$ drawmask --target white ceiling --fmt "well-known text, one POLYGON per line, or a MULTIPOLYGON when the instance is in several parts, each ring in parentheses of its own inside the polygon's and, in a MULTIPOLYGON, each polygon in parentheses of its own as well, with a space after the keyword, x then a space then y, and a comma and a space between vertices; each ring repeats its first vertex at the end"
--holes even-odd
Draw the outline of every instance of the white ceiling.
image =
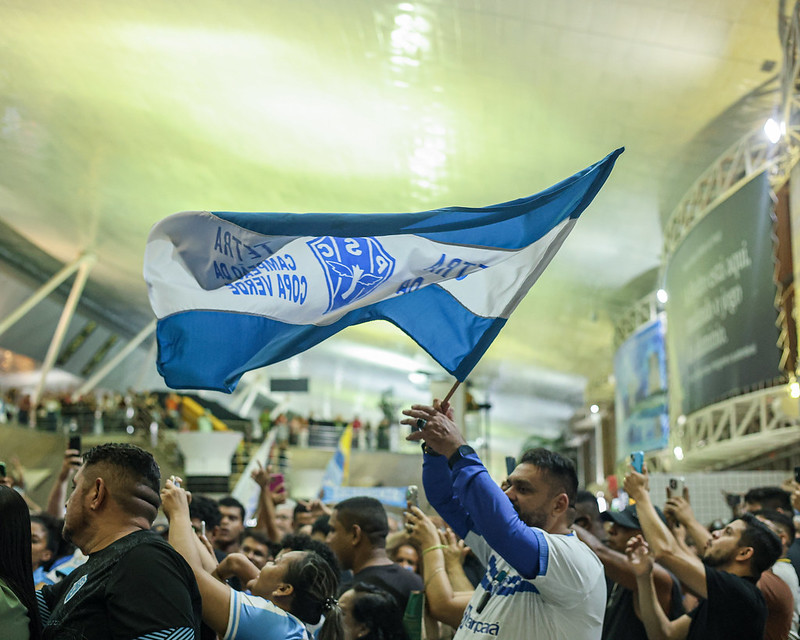
MULTIPOLYGON (((298 0, 75 2, 0 0, 0 221, 62 263, 87 250, 98 255, 87 296, 133 333, 152 318, 141 273, 145 237, 155 221, 180 210, 382 212, 415 211, 450 205, 483 206, 535 193, 596 161, 620 145, 627 147, 608 183, 472 375, 479 388, 490 388, 504 437, 517 440, 519 427, 553 434, 584 401, 610 399, 613 317, 655 285, 662 243, 662 221, 700 171, 743 132, 761 124, 778 100, 773 80, 781 65, 777 0, 435 0, 400 2, 373 0, 298 0)), ((343 388, 360 397, 393 380, 374 353, 370 369, 350 362, 354 344, 377 347, 417 361, 407 366, 437 371, 415 344, 382 322, 353 329, 294 362, 290 371, 313 375, 328 403, 343 388)), ((10 249, 21 262, 36 260, 29 247, 17 242, 10 249)))

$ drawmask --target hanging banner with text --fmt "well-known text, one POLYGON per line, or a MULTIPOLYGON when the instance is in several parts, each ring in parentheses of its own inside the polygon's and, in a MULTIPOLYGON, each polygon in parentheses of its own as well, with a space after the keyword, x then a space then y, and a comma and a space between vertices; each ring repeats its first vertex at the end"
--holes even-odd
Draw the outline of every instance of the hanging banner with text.
POLYGON ((667 339, 670 373, 670 389, 673 405, 686 414, 780 376, 780 351, 777 345, 778 333, 776 322, 772 207, 766 174, 762 174, 715 208, 692 229, 671 257, 666 271, 666 286, 669 296, 667 307, 669 326, 667 339))
POLYGON ((621 345, 615 354, 614 369, 616 384, 615 414, 616 418, 616 461, 624 460, 632 451, 642 450, 647 451, 664 449, 668 444, 669 430, 667 395, 667 369, 665 349, 665 323, 662 315, 642 326, 621 345))

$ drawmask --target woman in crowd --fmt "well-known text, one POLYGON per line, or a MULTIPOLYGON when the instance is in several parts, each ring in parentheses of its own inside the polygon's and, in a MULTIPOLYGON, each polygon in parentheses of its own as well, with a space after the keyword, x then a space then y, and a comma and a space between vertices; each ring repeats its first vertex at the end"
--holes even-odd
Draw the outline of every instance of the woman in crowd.
POLYGON ((398 531, 387 536, 386 549, 390 559, 404 568, 421 575, 420 556, 420 551, 410 539, 406 531, 398 531))
POLYGON ((240 576, 247 572, 246 586, 252 595, 238 592, 213 577, 203 566, 203 554, 208 553, 192 530, 189 514, 190 495, 168 479, 162 492, 162 507, 170 520, 169 541, 185 558, 194 572, 203 601, 203 619, 215 632, 229 640, 308 640, 310 636, 305 625, 317 625, 325 619, 316 636, 316 640, 342 640, 341 610, 335 598, 338 586, 338 577, 329 564, 315 551, 294 551, 281 553, 275 562, 269 562, 259 571, 245 556, 241 555, 241 566, 236 570, 240 576))
POLYGON ((374 586, 359 582, 341 595, 339 601, 343 616, 344 636, 345 640, 409 640, 402 623, 402 613, 393 597, 388 593, 374 586))
POLYGON ((0 632, 5 640, 40 640, 42 632, 34 588, 32 572, 31 535, 31 527, 28 506, 18 492, 5 486, 0 486, 0 632))

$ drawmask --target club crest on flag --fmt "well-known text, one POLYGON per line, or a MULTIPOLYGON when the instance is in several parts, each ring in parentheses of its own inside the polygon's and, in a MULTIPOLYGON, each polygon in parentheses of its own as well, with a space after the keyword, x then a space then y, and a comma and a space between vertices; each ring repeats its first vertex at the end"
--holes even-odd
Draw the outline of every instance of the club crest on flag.
POLYGON ((395 266, 395 260, 374 237, 357 237, 349 238, 325 236, 313 239, 307 243, 324 270, 328 289, 328 305, 325 313, 329 313, 363 298, 392 276, 395 266))

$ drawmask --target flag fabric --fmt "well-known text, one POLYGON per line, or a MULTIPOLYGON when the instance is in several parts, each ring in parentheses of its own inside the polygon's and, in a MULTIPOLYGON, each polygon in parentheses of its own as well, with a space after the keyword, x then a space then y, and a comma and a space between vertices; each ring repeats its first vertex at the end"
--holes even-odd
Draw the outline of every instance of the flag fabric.
POLYGON ((337 487, 348 484, 349 478, 349 471, 353 432, 352 425, 347 425, 339 439, 337 450, 329 462, 325 470, 322 481, 322 490, 326 487, 337 487))
POLYGON ((381 319, 397 325, 458 380, 463 382, 561 245, 579 217, 605 183, 622 148, 595 164, 536 195, 484 208, 453 207, 408 214, 318 214, 207 212, 184 212, 170 216, 152 227, 145 252, 144 271, 152 307, 157 317, 158 370, 171 388, 199 388, 231 392, 244 372, 284 360, 315 345, 348 326, 381 319))

